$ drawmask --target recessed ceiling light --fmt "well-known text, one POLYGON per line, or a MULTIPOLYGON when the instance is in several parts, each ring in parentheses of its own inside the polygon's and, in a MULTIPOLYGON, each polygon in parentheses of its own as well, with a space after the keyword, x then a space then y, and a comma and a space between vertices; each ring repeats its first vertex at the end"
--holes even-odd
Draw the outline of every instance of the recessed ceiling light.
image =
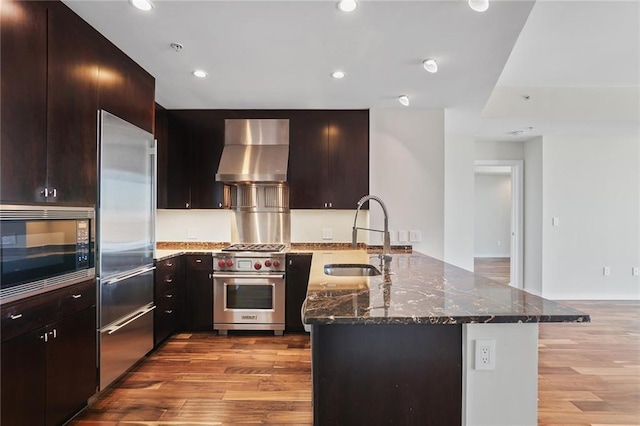
POLYGON ((438 67, 437 62, 433 59, 428 59, 424 61, 423 62, 423 66, 425 70, 431 73, 435 73, 438 71, 438 67))
POLYGON ((132 5, 138 9, 144 11, 150 11, 153 7, 153 3, 149 0, 130 0, 131 5, 132 5))
POLYGON ((472 9, 477 12, 482 12, 486 11, 489 7, 489 0, 469 0, 468 3, 471 9, 472 9))
POLYGON ((409 98, 407 95, 402 95, 398 97, 398 101, 404 106, 409 106, 410 103, 409 98))
POLYGON ((358 8, 358 4, 357 0, 342 0, 338 1, 337 6, 341 11, 346 12, 351 12, 358 8))
POLYGON ((345 77, 345 73, 342 71, 335 71, 330 75, 335 79, 341 79, 345 77))
POLYGON ((193 70, 193 75, 199 78, 203 78, 207 77, 208 73, 202 70, 195 70, 194 72, 193 70))

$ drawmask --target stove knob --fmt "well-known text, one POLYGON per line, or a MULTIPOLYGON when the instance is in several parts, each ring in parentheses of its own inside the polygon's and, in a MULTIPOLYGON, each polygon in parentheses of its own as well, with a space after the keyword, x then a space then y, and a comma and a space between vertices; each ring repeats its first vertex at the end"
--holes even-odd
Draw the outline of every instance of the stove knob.
POLYGON ((272 264, 270 260, 266 260, 264 263, 264 264, 266 267, 270 267, 272 264))
POLYGON ((226 262, 226 266, 228 267, 232 267, 233 265, 233 264, 232 260, 227 260, 226 262))
POLYGON ((218 266, 221 268, 223 268, 226 264, 224 260, 219 260, 218 262, 218 266))
POLYGON ((280 262, 278 260, 274 260, 272 264, 273 264, 273 267, 278 268, 280 266, 280 262))
POLYGON ((261 269, 262 267, 262 265, 258 262, 257 262, 254 264, 254 268, 257 270, 261 269))

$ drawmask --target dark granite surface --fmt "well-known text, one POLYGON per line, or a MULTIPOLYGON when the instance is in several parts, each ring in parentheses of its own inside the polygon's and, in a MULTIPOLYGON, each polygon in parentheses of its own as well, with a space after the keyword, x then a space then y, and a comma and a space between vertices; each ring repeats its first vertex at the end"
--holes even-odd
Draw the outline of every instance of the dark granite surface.
POLYGON ((363 251, 335 251, 333 252, 314 252, 311 274, 304 313, 304 322, 308 324, 424 324, 569 322, 590 322, 589 315, 563 305, 491 280, 419 253, 393 255, 389 273, 372 277, 341 277, 325 275, 323 268, 325 263, 370 263, 379 267, 376 255, 368 255, 363 251))

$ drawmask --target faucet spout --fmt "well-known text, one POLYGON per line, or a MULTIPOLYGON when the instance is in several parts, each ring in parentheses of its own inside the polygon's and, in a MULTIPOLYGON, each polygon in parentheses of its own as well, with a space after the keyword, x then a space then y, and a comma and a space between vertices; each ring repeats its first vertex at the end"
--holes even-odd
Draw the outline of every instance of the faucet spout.
POLYGON ((390 236, 388 228, 388 212, 385 204, 380 198, 374 195, 366 195, 357 202, 357 206, 352 233, 352 247, 357 247, 357 233, 358 229, 366 230, 370 231, 383 233, 383 253, 380 259, 385 261, 385 268, 388 269, 388 266, 391 259, 390 250, 390 236), (363 204, 368 200, 373 200, 379 203, 383 211, 384 217, 384 229, 380 230, 374 229, 357 227, 357 220, 359 212, 363 204))

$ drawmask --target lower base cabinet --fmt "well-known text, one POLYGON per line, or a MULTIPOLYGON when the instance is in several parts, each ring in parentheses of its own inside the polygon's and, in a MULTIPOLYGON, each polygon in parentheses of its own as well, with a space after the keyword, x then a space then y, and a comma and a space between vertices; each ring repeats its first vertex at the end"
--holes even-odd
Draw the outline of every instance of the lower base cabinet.
MULTIPOLYGON (((0 388, 0 424, 15 426, 32 426, 36 425, 57 426, 65 423, 86 405, 87 400, 97 391, 97 337, 96 330, 95 281, 54 292, 48 296, 39 296, 34 304, 32 299, 25 303, 24 318, 33 318, 34 329, 9 337, 0 344, 1 367, 0 388)), ((3 331, 10 330, 5 321, 13 321, 2 316, 3 331)), ((14 312, 20 302, 2 308, 14 312)))
POLYGON ((305 331, 301 316, 301 309, 306 297, 312 258, 312 253, 288 253, 286 257, 286 286, 285 319, 285 332, 303 332, 305 331))
POLYGON ((213 331, 213 281, 212 277, 213 267, 213 258, 211 254, 206 255, 189 255, 185 256, 185 324, 186 331, 213 331))
POLYGON ((184 278, 183 257, 180 255, 156 262, 155 283, 155 298, 156 308, 154 316, 154 346, 158 346, 176 331, 182 328, 184 310, 184 278))

